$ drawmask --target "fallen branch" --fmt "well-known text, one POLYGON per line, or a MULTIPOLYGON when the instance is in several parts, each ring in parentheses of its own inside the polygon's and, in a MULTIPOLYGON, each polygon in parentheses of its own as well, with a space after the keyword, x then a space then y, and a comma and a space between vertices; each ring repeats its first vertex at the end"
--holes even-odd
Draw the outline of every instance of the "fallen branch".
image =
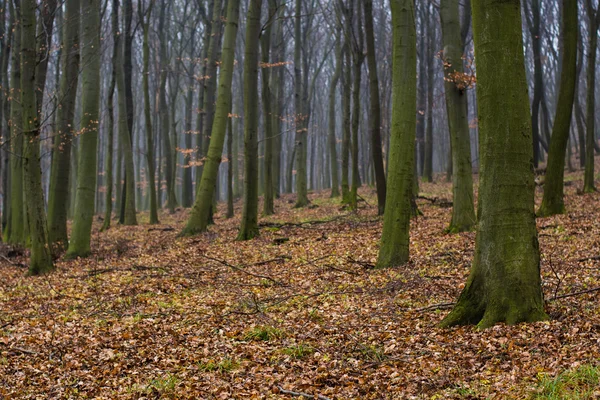
POLYGON ((575 260, 578 262, 592 261, 596 260, 600 260, 600 255, 596 255, 598 256, 594 256, 582 258, 575 260))
POLYGON ((17 267, 24 268, 28 268, 27 265, 26 265, 22 263, 16 263, 11 260, 5 256, 4 255, 0 255, 0 257, 6 261, 10 264, 17 267))
POLYGON ((296 392, 283 389, 281 386, 277 386, 277 388, 280 392, 281 393, 290 395, 294 397, 303 397, 309 399, 327 400, 331 400, 331 399, 325 396, 321 395, 313 395, 301 392, 296 392))
POLYGON ((448 302, 444 303, 441 303, 435 304, 428 306, 415 309, 413 310, 416 312, 420 312, 424 311, 441 309, 445 309, 453 307, 456 303, 452 302, 448 302))
POLYGON ((285 222, 281 223, 269 222, 263 222, 259 223, 258 227, 270 227, 274 228, 293 227, 303 227, 306 225, 313 225, 330 223, 346 217, 355 213, 349 213, 341 215, 329 219, 321 220, 313 220, 295 223, 296 222, 285 222))
POLYGON ((227 262, 227 261, 211 257, 206 255, 201 256, 205 258, 219 263, 235 270, 254 277, 257 278, 269 280, 275 284, 279 285, 284 286, 284 284, 269 276, 257 274, 247 271, 240 267, 227 262))
POLYGON ((547 300, 547 302, 549 302, 565 298, 577 296, 579 295, 591 293, 600 291, 600 287, 596 287, 596 288, 589 289, 581 291, 571 293, 552 297, 547 300))
POLYGON ((167 227, 163 228, 152 228, 148 229, 148 232, 155 231, 161 231, 166 232, 175 231, 175 228, 171 227, 167 227))
POLYGON ((422 195, 418 195, 417 198, 431 202, 434 205, 436 205, 442 208, 449 208, 453 206, 453 202, 449 201, 445 199, 440 199, 437 197, 433 197, 433 198, 422 195))

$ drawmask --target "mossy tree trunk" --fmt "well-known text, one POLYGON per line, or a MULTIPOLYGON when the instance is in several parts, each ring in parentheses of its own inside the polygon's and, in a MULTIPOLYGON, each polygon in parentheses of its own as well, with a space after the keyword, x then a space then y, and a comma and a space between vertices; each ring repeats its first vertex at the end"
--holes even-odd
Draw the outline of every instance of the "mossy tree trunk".
POLYGON ((269 0, 269 18, 260 38, 261 48, 262 96, 264 129, 265 135, 264 144, 265 148, 264 153, 264 191, 263 214, 268 215, 274 214, 274 185, 273 156, 275 141, 272 116, 273 112, 272 79, 276 71, 272 70, 271 59, 271 50, 272 28, 277 11, 277 3, 273 0, 269 0))
POLYGON ((340 197, 338 173, 337 154, 336 123, 336 96, 338 84, 342 72, 343 56, 339 37, 336 42, 336 60, 335 69, 331 79, 329 91, 328 118, 328 140, 330 164, 331 182, 331 198, 340 197))
POLYGON ((149 65, 150 56, 149 35, 151 17, 154 1, 151 1, 146 12, 146 17, 140 10, 140 18, 143 19, 142 25, 143 31, 143 81, 144 107, 146 142, 147 176, 149 188, 150 204, 149 224, 159 224, 155 176, 155 163, 153 133, 151 112, 149 81, 150 70, 149 65))
POLYGON ((70 166, 72 139, 75 133, 73 127, 78 80, 80 55, 79 46, 79 30, 80 0, 67 0, 65 12, 64 37, 62 52, 62 73, 60 77, 60 92, 59 96, 60 102, 57 112, 57 127, 53 141, 53 150, 48 207, 49 242, 55 252, 61 252, 68 247, 67 219, 68 211, 70 180, 70 166))
POLYGON ((448 231, 453 232, 470 231, 476 225, 476 219, 474 207, 473 186, 467 96, 467 90, 469 82, 463 71, 463 47, 459 15, 459 0, 442 0, 440 11, 444 46, 443 53, 443 61, 445 77, 445 97, 451 141, 453 170, 452 178, 453 184, 453 205, 452 218, 448 231))
POLYGON ((351 18, 347 21, 353 28, 352 54, 353 66, 352 106, 352 117, 351 121, 352 139, 351 147, 352 161, 352 181, 351 185, 349 205, 351 209, 357 209, 358 188, 360 184, 359 159, 359 140, 360 118, 361 111, 360 102, 360 94, 362 71, 362 66, 365 58, 363 52, 362 14, 361 7, 356 7, 356 13, 354 11, 353 2, 351 0, 348 14, 351 18), (356 21, 352 17, 356 14, 356 21))
POLYGON ((413 187, 417 101, 417 93, 416 71, 417 61, 414 4, 412 0, 391 0, 393 36, 392 104, 393 102, 388 179, 388 186, 381 243, 377 263, 377 268, 394 267, 407 263, 409 257, 409 230, 413 187))
MULTIPOLYGON (((258 143, 257 139, 258 133, 258 120, 259 116, 258 107, 259 102, 258 89, 259 38, 261 33, 261 24, 260 20, 262 0, 250 0, 248 14, 246 22, 246 33, 244 63, 244 110, 245 122, 244 126, 245 134, 245 152, 244 161, 246 177, 244 181, 243 207, 240 230, 237 237, 238 240, 249 240, 259 235, 258 222, 258 143)), ((263 73, 263 85, 268 85, 268 79, 263 73)), ((266 101, 270 106, 268 94, 266 101)), ((270 124, 269 118, 265 118, 266 122, 270 124)), ((269 90, 267 86, 266 93, 269 90)), ((271 187, 266 189, 270 191, 271 187)))
POLYGON ((100 0, 81 0, 81 27, 82 33, 81 40, 82 56, 81 60, 84 67, 82 73, 82 107, 81 134, 79 138, 80 151, 75 208, 71 239, 67 253, 68 257, 86 256, 91 252, 90 241, 94 210, 97 173, 97 152, 99 121, 100 91, 100 34, 101 30, 100 14, 101 4, 100 0))
POLYGON ((548 316, 544 313, 540 273, 540 257, 534 210, 534 180, 531 117, 529 107, 524 61, 520 1, 481 0, 472 2, 473 24, 478 81, 477 86, 481 160, 478 212, 479 217, 475 253, 470 275, 454 309, 441 323, 443 327, 476 323, 482 329, 501 322, 512 324, 544 320, 548 316))
POLYGON ((24 190, 28 219, 31 244, 29 272, 30 275, 38 275, 48 272, 54 268, 48 241, 48 233, 44 197, 41 179, 40 150, 40 122, 36 97, 36 81, 35 77, 37 48, 36 43, 36 12, 37 2, 33 0, 24 0, 21 4, 21 90, 22 126, 24 138, 24 152, 23 156, 24 176, 24 190))
POLYGON ((381 135, 381 112, 379 82, 377 70, 376 51, 373 24, 373 0, 364 0, 365 22, 365 26, 367 49, 367 61, 369 74, 370 102, 370 110, 369 114, 371 147, 378 202, 378 211, 379 215, 383 215, 385 207, 386 189, 386 180, 383 159, 381 135))
POLYGON ((19 100, 21 88, 21 13, 20 1, 18 0, 13 2, 9 2, 14 22, 11 53, 10 112, 10 142, 11 146, 10 165, 11 176, 10 180, 11 184, 10 193, 10 225, 5 240, 8 244, 24 245, 26 240, 25 234, 26 216, 24 203, 23 180, 23 133, 19 123, 22 121, 22 108, 19 100))
POLYGON ((207 230, 218 175, 218 171, 221 161, 230 109, 231 109, 231 89, 234 66, 235 50, 239 16, 239 0, 229 0, 222 54, 223 56, 219 78, 219 84, 218 97, 210 143, 199 187, 197 191, 195 202, 186 226, 180 236, 189 236, 201 233, 207 230))
POLYGON ((597 45, 598 39, 598 28, 600 24, 600 4, 595 11, 591 0, 586 0, 586 6, 589 22, 589 41, 588 52, 587 75, 587 90, 586 113, 586 149, 584 181, 584 192, 588 193, 596 191, 594 180, 594 154, 595 132, 595 100, 596 78, 597 45))
POLYGON ((569 0, 563 0, 562 13, 561 42, 562 63, 559 94, 552 136, 550 143, 544 188, 544 197, 538 213, 541 217, 564 213, 565 209, 563 197, 564 187, 564 178, 565 158, 570 132, 573 106, 575 97, 577 50, 578 36, 577 32, 578 22, 578 15, 577 2, 569 0))
MULTIPOLYGON (((2 87, 0 103, 0 139, 7 146, 10 142, 10 130, 8 126, 8 122, 10 118, 9 85, 8 75, 10 59, 13 21, 13 16, 10 12, 7 19, 7 1, 3 1, 0 13, 0 85, 2 87)), ((1 175, 2 179, 2 217, 1 221, 3 235, 10 232, 9 216, 10 212, 9 208, 10 200, 10 154, 6 147, 2 151, 0 164, 2 169, 1 175)))

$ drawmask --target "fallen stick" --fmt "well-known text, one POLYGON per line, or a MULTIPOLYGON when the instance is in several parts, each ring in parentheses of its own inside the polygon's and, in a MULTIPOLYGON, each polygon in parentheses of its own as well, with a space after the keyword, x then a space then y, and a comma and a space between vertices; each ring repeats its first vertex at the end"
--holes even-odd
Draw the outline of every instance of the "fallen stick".
POLYGON ((281 386, 277 386, 277 388, 281 393, 290 395, 294 397, 303 397, 309 399, 327 400, 331 400, 330 398, 320 395, 311 395, 306 393, 300 392, 296 392, 283 389, 281 386))
POLYGON ((575 261, 579 262, 582 262, 596 260, 600 260, 600 255, 596 256, 594 256, 583 258, 578 259, 575 261))
POLYGON ((25 265, 21 263, 16 263, 10 260, 10 259, 3 255, 0 255, 0 257, 6 261, 10 264, 17 267, 23 268, 27 268, 27 265, 25 265))
POLYGON ((284 284, 269 276, 265 275, 255 274, 244 269, 238 266, 231 264, 224 260, 222 260, 205 255, 201 256, 205 258, 219 263, 235 270, 257 278, 269 280, 275 284, 279 285, 284 286, 284 284))
POLYGON ((455 305, 457 303, 452 302, 449 302, 445 303, 441 303, 435 304, 428 306, 419 308, 414 310, 414 311, 419 312, 437 309, 444 309, 449 308, 455 305))

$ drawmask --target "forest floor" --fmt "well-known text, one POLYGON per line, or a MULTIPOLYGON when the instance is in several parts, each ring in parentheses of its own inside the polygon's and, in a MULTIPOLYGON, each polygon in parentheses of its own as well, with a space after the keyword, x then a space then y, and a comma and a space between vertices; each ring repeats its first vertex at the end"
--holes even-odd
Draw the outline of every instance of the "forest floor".
MULTIPOLYGON (((56 272, 43 277, 25 277, 27 258, 11 253, 0 261, 0 398, 71 398, 292 399, 285 391, 304 393, 306 398, 347 399, 536 398, 550 398, 556 388, 568 398, 597 398, 600 357, 600 292, 578 293, 600 286, 600 194, 578 195, 582 174, 567 174, 567 215, 538 220, 542 258, 543 288, 551 321, 509 327, 501 325, 479 332, 475 327, 436 328, 449 307, 426 307, 455 301, 466 281, 474 249, 474 233, 444 234, 451 212, 441 201, 418 200, 423 216, 411 221, 411 263, 398 269, 374 270, 382 224, 376 213, 374 191, 364 187, 360 193, 366 200, 355 214, 340 208, 338 199, 330 200, 327 192, 311 193, 312 208, 293 209, 293 196, 287 195, 276 202, 277 215, 261 219, 261 236, 249 242, 235 242, 241 209, 236 204, 236 217, 227 221, 219 211, 209 233, 192 238, 176 238, 189 213, 160 214, 162 225, 149 227, 145 213, 138 227, 113 226, 108 232, 98 233, 99 221, 94 226, 92 258, 67 261, 58 260, 56 272)), ((421 184, 421 193, 428 198, 451 199, 451 187, 440 176, 436 184, 421 184)), ((537 204, 542 199, 538 187, 537 204)))

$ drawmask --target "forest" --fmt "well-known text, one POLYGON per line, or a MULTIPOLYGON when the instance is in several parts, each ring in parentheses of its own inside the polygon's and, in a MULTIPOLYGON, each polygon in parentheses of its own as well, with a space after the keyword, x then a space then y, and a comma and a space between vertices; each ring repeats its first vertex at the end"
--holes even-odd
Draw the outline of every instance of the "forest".
POLYGON ((597 190, 600 147, 597 70, 600 0, 0 0, 0 399, 600 399, 600 195, 597 190))

